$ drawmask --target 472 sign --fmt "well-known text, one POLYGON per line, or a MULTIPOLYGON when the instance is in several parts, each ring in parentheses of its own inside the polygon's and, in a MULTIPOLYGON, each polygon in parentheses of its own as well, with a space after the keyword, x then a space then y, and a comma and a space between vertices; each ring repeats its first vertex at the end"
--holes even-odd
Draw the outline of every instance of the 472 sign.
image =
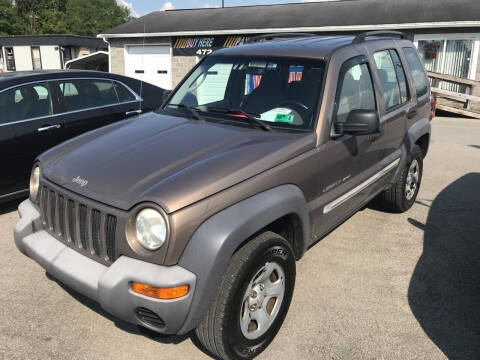
POLYGON ((181 37, 173 39, 173 56, 204 56, 208 55, 217 49, 239 45, 244 43, 249 37, 237 36, 212 36, 210 37, 181 37))

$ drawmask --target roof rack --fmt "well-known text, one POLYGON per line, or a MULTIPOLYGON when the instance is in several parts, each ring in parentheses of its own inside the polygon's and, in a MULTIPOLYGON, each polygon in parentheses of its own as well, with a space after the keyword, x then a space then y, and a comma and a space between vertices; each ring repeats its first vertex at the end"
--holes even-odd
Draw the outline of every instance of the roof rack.
POLYGON ((271 33, 273 34, 268 34, 256 36, 251 38, 246 41, 246 43, 255 43, 263 41, 267 41, 276 39, 285 38, 309 37, 319 36, 317 34, 309 33, 271 33))
POLYGON ((362 33, 356 36, 352 42, 352 44, 357 44, 365 42, 367 37, 371 37, 375 36, 380 37, 398 37, 401 39, 407 39, 407 37, 404 33, 396 31, 372 31, 368 32, 362 33))

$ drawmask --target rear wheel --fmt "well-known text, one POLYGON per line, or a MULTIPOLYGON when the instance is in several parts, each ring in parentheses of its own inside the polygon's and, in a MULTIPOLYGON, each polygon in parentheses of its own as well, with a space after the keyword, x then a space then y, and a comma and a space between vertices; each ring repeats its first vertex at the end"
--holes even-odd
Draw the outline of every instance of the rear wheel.
POLYGON ((380 195, 379 199, 384 207, 386 207, 389 211, 401 213, 406 211, 411 208, 417 197, 421 182, 423 170, 423 153, 419 146, 415 145, 412 150, 407 162, 398 181, 380 195))
POLYGON ((287 313, 292 298, 295 280, 295 257, 291 246, 283 237, 271 232, 265 232, 249 242, 238 251, 232 258, 223 278, 216 297, 211 306, 209 311, 196 330, 197 337, 207 350, 217 357, 223 359, 250 359, 261 353, 271 342, 279 330, 287 313))

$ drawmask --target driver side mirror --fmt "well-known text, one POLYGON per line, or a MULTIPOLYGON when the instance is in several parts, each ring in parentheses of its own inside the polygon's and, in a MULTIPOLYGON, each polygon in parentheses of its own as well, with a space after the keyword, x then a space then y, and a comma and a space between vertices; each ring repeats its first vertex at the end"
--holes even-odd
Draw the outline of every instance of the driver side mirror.
POLYGON ((371 110, 357 109, 351 111, 348 115, 345 122, 339 123, 336 124, 336 132, 340 134, 359 135, 369 135, 376 134, 380 133, 380 122, 378 112, 371 110))

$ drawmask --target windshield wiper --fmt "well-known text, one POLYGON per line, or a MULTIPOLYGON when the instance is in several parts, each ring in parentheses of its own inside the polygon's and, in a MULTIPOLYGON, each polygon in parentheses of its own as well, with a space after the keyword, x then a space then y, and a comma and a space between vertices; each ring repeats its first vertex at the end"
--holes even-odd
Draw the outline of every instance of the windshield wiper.
POLYGON ((240 119, 245 119, 253 125, 257 125, 262 129, 266 131, 272 131, 272 128, 258 119, 259 115, 257 114, 246 113, 243 109, 239 108, 231 108, 211 107, 207 107, 207 111, 214 112, 222 113, 231 115, 240 119))
POLYGON ((194 107, 183 104, 167 104, 167 106, 174 106, 182 109, 186 109, 191 115, 192 118, 198 120, 204 120, 202 116, 199 113, 199 109, 194 107))

